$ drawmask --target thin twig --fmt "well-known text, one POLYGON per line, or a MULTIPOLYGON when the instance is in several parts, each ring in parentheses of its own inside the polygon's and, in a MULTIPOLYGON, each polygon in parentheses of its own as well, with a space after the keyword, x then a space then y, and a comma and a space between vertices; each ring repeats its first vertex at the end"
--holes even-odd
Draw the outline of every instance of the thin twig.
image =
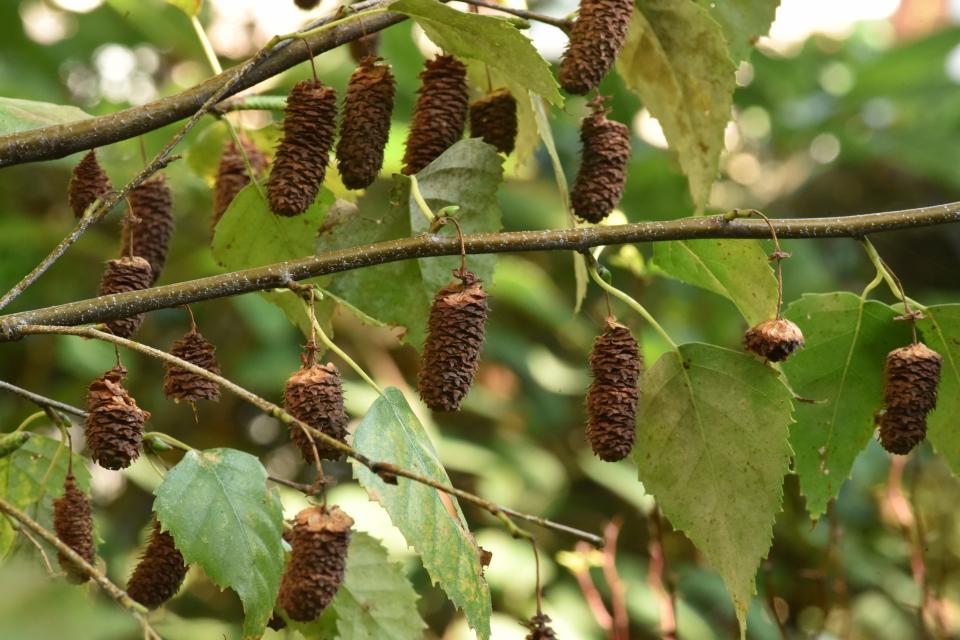
POLYGON ((614 640, 629 640, 629 619, 626 602, 626 589, 616 568, 616 546, 619 533, 623 523, 621 519, 617 518, 608 523, 604 528, 603 573, 609 589, 611 598, 613 622, 612 627, 614 640))
POLYGON ((661 639, 666 640, 676 640, 676 618, 675 595, 672 581, 669 574, 669 564, 665 553, 663 541, 663 526, 660 514, 659 507, 655 507, 648 518, 649 533, 648 552, 650 559, 647 581, 653 591, 657 594, 660 603, 659 610, 661 639))
POLYGON ((603 630, 609 632, 613 627, 613 618, 606 606, 592 578, 589 568, 589 556, 593 551, 586 543, 578 542, 575 549, 584 560, 582 564, 571 569, 583 596, 594 619, 603 630))
POLYGON ((528 20, 536 21, 556 27, 568 33, 572 27, 573 21, 565 18, 558 18, 522 9, 517 9, 482 0, 460 0, 467 4, 490 9, 509 14, 528 20))
POLYGON ((296 418, 277 405, 255 394, 226 378, 163 351, 138 342, 117 336, 89 327, 72 327, 27 325, 21 328, 24 334, 69 335, 97 339, 115 344, 160 360, 212 381, 286 425, 306 430, 326 447, 340 451, 379 475, 399 476, 428 486, 471 503, 499 518, 501 514, 530 522, 577 537, 599 547, 603 546, 603 539, 597 535, 549 520, 536 515, 520 512, 500 505, 465 491, 444 484, 389 463, 374 461, 351 447, 296 418))
MULTIPOLYGON (((111 295, 0 317, 0 341, 16 338, 18 324, 72 325, 113 320, 155 310, 246 293, 286 287, 288 282, 402 260, 461 254, 459 238, 436 234, 422 235, 338 250, 283 262, 145 290, 111 295)), ((467 254, 485 254, 532 251, 584 251, 594 246, 690 239, 720 238, 737 239, 770 237, 769 227, 761 220, 726 220, 722 215, 623 225, 550 230, 473 234, 462 237, 467 254)), ((958 222, 960 218, 960 202, 919 209, 829 218, 771 220, 780 238, 860 237, 867 233, 958 222)))
POLYGON ((45 528, 27 514, 0 497, 0 510, 12 518, 44 540, 88 575, 106 592, 137 619, 151 638, 162 640, 160 635, 151 627, 146 617, 147 609, 135 601, 122 589, 116 585, 101 571, 82 557, 70 547, 61 541, 56 535, 45 528))
POLYGON ((59 401, 51 399, 31 391, 22 388, 5 381, 0 380, 0 390, 5 390, 20 396, 28 400, 41 407, 49 407, 81 417, 85 416, 85 412, 81 409, 59 401))

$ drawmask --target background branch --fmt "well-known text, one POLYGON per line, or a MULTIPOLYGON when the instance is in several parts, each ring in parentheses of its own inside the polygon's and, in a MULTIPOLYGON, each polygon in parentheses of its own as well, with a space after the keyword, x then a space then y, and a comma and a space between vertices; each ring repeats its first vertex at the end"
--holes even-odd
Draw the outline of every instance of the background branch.
POLYGON ((561 524, 536 515, 521 512, 502 506, 470 493, 441 483, 388 463, 374 461, 343 442, 331 437, 296 418, 277 405, 255 394, 226 378, 163 351, 138 342, 86 327, 26 326, 22 330, 26 334, 70 335, 102 340, 136 351, 178 367, 216 383, 285 424, 302 429, 326 446, 342 452, 382 477, 399 476, 428 486, 471 503, 487 511, 498 519, 502 514, 531 522, 547 528, 566 533, 587 541, 596 546, 603 546, 603 539, 596 535, 561 524))
POLYGON ((146 610, 143 606, 136 602, 122 589, 115 584, 102 572, 83 558, 72 549, 61 541, 56 535, 45 528, 25 513, 6 501, 0 498, 0 511, 12 518, 54 547, 88 575, 115 600, 130 612, 142 625, 148 638, 160 639, 159 635, 150 625, 145 616, 146 610))
POLYGON ((57 401, 14 385, 5 381, 0 380, 0 390, 4 390, 20 396, 44 408, 48 407, 81 417, 87 415, 83 410, 68 404, 57 401))
MULTIPOLYGON (((247 61, 182 92, 139 106, 70 123, 37 128, 0 137, 0 167, 65 157, 76 152, 106 145, 140 135, 193 115, 212 97, 223 91, 215 100, 224 99, 276 75, 308 59, 307 46, 288 46, 294 41, 285 39, 247 61), (250 62, 255 62, 250 68, 246 68, 250 62)), ((388 13, 365 18, 362 24, 349 22, 306 38, 309 48, 317 55, 369 33, 376 32, 406 19, 404 15, 388 13)), ((351 13, 386 6, 391 0, 370 0, 350 6, 351 13)), ((339 11, 311 23, 304 29, 311 29, 343 17, 339 11)))
MULTIPOLYGON (((0 341, 17 339, 20 324, 73 325, 108 321, 150 311, 246 293, 286 287, 288 282, 396 261, 427 257, 460 255, 460 243, 456 237, 426 234, 334 251, 290 261, 139 291, 111 295, 0 317, 0 341)), ((601 226, 541 231, 524 231, 467 235, 462 238, 467 254, 566 250, 583 251, 595 246, 672 240, 714 238, 767 239, 771 233, 766 221, 745 219, 728 220, 725 214, 613 226, 601 226)), ((908 210, 837 217, 780 219, 770 221, 780 239, 844 237, 859 238, 869 233, 960 222, 960 202, 908 210)))

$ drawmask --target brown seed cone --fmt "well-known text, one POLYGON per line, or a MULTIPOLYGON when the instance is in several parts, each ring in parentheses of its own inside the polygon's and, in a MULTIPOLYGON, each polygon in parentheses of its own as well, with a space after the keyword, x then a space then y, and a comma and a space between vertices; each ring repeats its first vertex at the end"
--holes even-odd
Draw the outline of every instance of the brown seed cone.
MULTIPOLYGON (((242 155, 232 139, 225 146, 220 161, 214 189, 214 201, 213 214, 211 226, 215 227, 237 194, 251 181, 242 155)), ((256 180, 262 177, 268 165, 268 158, 252 141, 246 138, 241 138, 242 145, 255 175, 256 180)))
POLYGON ((291 619, 302 622, 314 621, 332 600, 343 580, 353 519, 336 506, 326 507, 308 507, 297 514, 294 527, 291 555, 281 580, 278 602, 291 619))
POLYGON ((760 323, 749 329, 744 336, 745 349, 772 362, 782 362, 805 344, 804 337, 798 326, 790 321, 783 319, 771 319, 760 323))
POLYGON ((466 79, 466 67, 453 56, 442 55, 426 62, 424 70, 420 74, 421 83, 410 130, 406 142, 402 173, 408 175, 417 173, 463 137, 469 100, 466 79))
POLYGON ((91 452, 91 457, 102 467, 115 470, 125 468, 138 457, 145 421, 150 418, 150 413, 140 409, 121 383, 127 372, 123 365, 118 365, 90 384, 86 399, 85 433, 87 446, 91 452))
MULTIPOLYGON (((89 499, 78 486, 73 473, 68 473, 65 479, 63 495, 53 502, 54 513, 53 524, 58 538, 90 564, 94 564, 96 552, 93 535, 92 509, 89 499)), ((89 575, 72 561, 64 553, 58 553, 58 560, 69 581, 76 584, 84 583, 89 579, 89 575)))
MULTIPOLYGON (((331 363, 324 365, 313 363, 294 372, 286 382, 284 400, 286 410, 293 416, 325 434, 342 442, 346 442, 347 428, 347 417, 345 412, 340 374, 336 366, 331 363)), ((290 425, 291 438, 300 449, 304 460, 311 465, 316 461, 310 439, 304 431, 295 425, 290 425)), ((318 438, 313 438, 313 442, 321 459, 339 460, 343 454, 338 450, 325 446, 318 438)))
MULTIPOLYGON (((149 262, 143 258, 138 256, 115 259, 108 261, 101 279, 99 290, 100 296, 132 291, 142 290, 149 288, 152 282, 152 272, 149 262)), ((108 321, 106 325, 110 332, 120 337, 129 338, 136 332, 143 320, 145 314, 139 314, 116 320, 108 321)))
POLYGON ((173 538, 168 532, 162 531, 159 521, 154 518, 152 531, 145 550, 127 584, 126 590, 132 599, 150 609, 155 609, 174 596, 180 588, 188 570, 182 555, 177 549, 173 538))
POLYGON ((595 339, 590 357, 590 365, 594 380, 588 391, 587 398, 588 421, 586 435, 595 454, 605 461, 617 461, 627 456, 633 447, 635 436, 636 410, 638 399, 638 382, 643 366, 642 358, 636 341, 627 327, 608 317, 604 332, 595 339))
POLYGON ((157 174, 142 184, 130 194, 131 209, 124 217, 121 235, 122 241, 121 256, 141 256, 149 262, 152 272, 151 285, 157 281, 166 262, 171 238, 174 230, 174 223, 172 209, 172 194, 162 174, 157 174))
POLYGON ((925 438, 927 426, 926 421, 927 414, 935 408, 942 364, 942 357, 922 343, 916 343, 891 351, 887 356, 885 366, 884 409, 878 413, 876 418, 881 443, 888 452, 901 455, 907 454, 925 438))
POLYGON ((273 213, 285 216, 294 216, 303 213, 314 201, 324 180, 336 129, 336 91, 319 81, 305 80, 294 85, 288 97, 284 123, 284 136, 277 151, 267 186, 268 197, 273 213))
POLYGON ((438 291, 433 301, 428 322, 428 335, 426 339, 419 374, 418 387, 421 398, 431 409, 441 411, 456 411, 469 390, 479 365, 479 357, 484 340, 487 311, 487 293, 483 290, 481 281, 472 273, 455 271, 454 275, 460 278, 462 282, 454 282, 438 291))
POLYGON ((884 405, 887 409, 898 408, 918 412, 927 413, 936 407, 937 389, 939 383, 942 363, 942 357, 922 343, 917 343, 891 351, 886 357, 885 372, 884 405))
POLYGON ((549 625, 551 619, 544 614, 537 614, 528 622, 524 624, 531 632, 526 636, 526 640, 556 640, 557 636, 553 629, 549 625))
POLYGON ((312 9, 319 5, 320 0, 294 0, 294 4, 301 9, 306 10, 312 9))
POLYGON ((95 151, 91 149, 74 168, 71 177, 68 188, 68 202, 76 217, 81 218, 86 210, 96 199, 105 195, 112 190, 111 182, 97 160, 95 151))
POLYGON ((480 138, 485 142, 497 148, 499 152, 509 155, 514 149, 518 128, 516 100, 507 89, 500 89, 475 101, 470 107, 469 114, 471 137, 480 138))
POLYGON ((878 413, 876 418, 879 428, 879 437, 882 445, 890 454, 905 455, 926 438, 926 414, 921 411, 912 411, 908 409, 896 408, 888 408, 878 413))
POLYGON ((582 121, 580 135, 582 147, 581 152, 581 164, 571 192, 571 203, 576 215, 586 221, 596 223, 605 218, 620 201, 625 186, 627 165, 631 152, 629 130, 623 123, 606 119, 606 111, 602 105, 602 97, 591 102, 594 111, 582 121))
POLYGON ((374 32, 351 41, 348 46, 351 57, 358 63, 368 56, 375 56, 378 54, 380 39, 380 32, 374 32))
POLYGON ((559 82, 567 92, 577 95, 585 95, 598 86, 613 64, 625 39, 633 9, 633 0, 581 0, 578 16, 572 28, 568 45, 563 55, 559 70, 559 82))
MULTIPOLYGON (((194 402, 200 400, 220 401, 220 388, 218 384, 201 376, 166 362, 163 385, 164 395, 176 401, 194 402)), ((216 348, 194 328, 173 344, 170 354, 216 374, 220 374, 220 367, 215 355, 216 348)))
POLYGON ((340 137, 336 150, 339 169, 344 185, 351 189, 361 189, 370 185, 377 177, 383 164, 384 150, 388 140, 395 95, 395 80, 389 66, 376 64, 378 58, 368 57, 363 60, 350 78, 344 103, 340 127, 340 137))

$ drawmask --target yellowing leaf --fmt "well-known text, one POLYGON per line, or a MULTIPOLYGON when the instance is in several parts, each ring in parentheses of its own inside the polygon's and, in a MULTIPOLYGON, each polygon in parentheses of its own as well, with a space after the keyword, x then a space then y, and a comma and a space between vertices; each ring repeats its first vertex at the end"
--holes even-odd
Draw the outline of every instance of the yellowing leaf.
POLYGON ((640 0, 632 17, 628 34, 617 61, 617 68, 627 87, 639 95, 647 109, 660 123, 671 148, 677 155, 681 168, 688 179, 692 196, 698 213, 703 211, 718 171, 719 156, 723 148, 723 133, 730 116, 736 67, 730 57, 723 31, 707 10, 694 2, 671 0, 640 0))
POLYGON ((198 15, 202 5, 203 0, 166 0, 166 2, 176 7, 191 17, 198 15))
POLYGON ((755 586, 755 574, 772 541, 774 519, 781 508, 783 478, 788 470, 791 451, 788 441, 788 428, 791 422, 791 395, 773 370, 753 356, 704 344, 687 344, 664 354, 642 379, 642 395, 637 418, 637 441, 633 456, 639 468, 639 477, 647 491, 653 495, 673 525, 685 533, 723 578, 734 603, 742 628, 755 586))
MULTIPOLYGON (((481 640, 490 639, 491 602, 489 588, 482 575, 478 548, 468 530, 457 500, 444 494, 443 500, 437 489, 400 477, 397 485, 389 485, 362 465, 354 463, 354 474, 373 499, 381 503, 409 543, 418 553, 431 579, 438 583, 454 604, 463 611, 470 625, 481 640), (453 505, 453 516, 447 507, 446 502, 453 505)), ((388 462, 446 485, 451 482, 439 460, 428 435, 398 389, 389 387, 374 403, 358 427, 354 436, 354 447, 371 459, 388 462)))

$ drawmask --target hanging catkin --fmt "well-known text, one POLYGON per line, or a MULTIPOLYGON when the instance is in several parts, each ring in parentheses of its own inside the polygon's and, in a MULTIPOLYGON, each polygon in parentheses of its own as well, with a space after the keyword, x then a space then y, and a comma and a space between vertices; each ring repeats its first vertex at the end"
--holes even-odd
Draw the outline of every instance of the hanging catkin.
POLYGON ((336 127, 336 94, 334 89, 326 86, 321 81, 305 80, 294 85, 288 97, 284 123, 284 136, 277 151, 267 186, 269 202, 274 213, 285 216, 294 216, 303 213, 314 201, 324 180, 336 127))
POLYGON ((604 461, 617 461, 627 456, 634 445, 636 413, 638 397, 638 381, 642 368, 642 360, 637 343, 628 328, 608 317, 604 332, 596 338, 590 357, 590 364, 593 380, 587 395, 588 422, 586 434, 594 453, 604 461))
POLYGON ((580 0, 579 14, 572 28, 569 42, 560 64, 559 75, 560 84, 567 92, 577 95, 585 95, 598 86, 613 64, 625 39, 634 5, 633 0, 580 0))
MULTIPOLYGON (((321 365, 311 361, 313 356, 308 350, 303 366, 291 375, 285 385, 284 404, 286 409, 291 415, 334 439, 345 442, 347 433, 347 418, 344 408, 340 371, 331 363, 321 365)), ((291 439, 297 444, 305 461, 310 464, 315 464, 314 445, 321 459, 339 460, 342 456, 342 452, 326 445, 314 436, 312 445, 311 439, 302 429, 295 425, 290 425, 291 439)))
MULTIPOLYGON (((102 276, 98 293, 101 296, 145 289, 150 288, 152 281, 152 272, 149 262, 144 258, 137 256, 116 259, 108 261, 102 276)), ((107 327, 111 333, 120 337, 129 338, 136 332, 143 320, 143 313, 106 322, 107 327)))
POLYGON ((472 103, 469 110, 470 132, 471 137, 480 138, 485 142, 495 147, 499 152, 509 155, 514 149, 518 128, 516 100, 507 89, 500 89, 483 97, 472 103))
POLYGON ((162 531, 159 521, 155 517, 149 540, 143 554, 127 584, 126 591, 131 598, 149 609, 155 609, 174 596, 179 589, 187 573, 188 568, 181 553, 177 550, 173 538, 168 532, 162 531))
POLYGON ((421 83, 412 121, 405 148, 403 174, 408 175, 417 173, 463 137, 469 100, 466 79, 466 67, 453 56, 442 55, 426 62, 424 70, 420 74, 421 83))
MULTIPOLYGON (((237 194, 251 181, 243 156, 232 139, 225 146, 220 159, 214 190, 214 201, 213 214, 211 226, 215 227, 237 194)), ((262 177, 268 165, 267 156, 250 140, 246 138, 241 138, 242 145, 256 178, 262 177)))
POLYGON ((295 5, 303 10, 308 10, 314 8, 320 4, 320 0, 294 0, 295 5))
POLYGON ((428 322, 428 333, 425 343, 419 374, 418 387, 421 398, 432 409, 440 411, 456 411, 469 390, 479 365, 479 358, 484 339, 487 310, 487 295, 480 280, 472 273, 458 270, 453 274, 462 281, 452 283, 438 291, 433 301, 428 322))
POLYGON ((109 178, 102 168, 97 159, 95 151, 91 149, 74 168, 71 177, 68 188, 68 200, 71 208, 77 218, 81 218, 88 207, 97 199, 107 194, 112 188, 109 178))
POLYGON ((549 625, 551 619, 544 614, 537 614, 523 625, 531 632, 526 636, 526 640, 556 640, 557 637, 554 631, 549 625))
POLYGON ((383 163, 384 149, 388 140, 395 95, 395 81, 389 66, 376 64, 379 58, 365 57, 350 78, 342 112, 340 128, 340 137, 336 150, 339 169, 344 185, 351 189, 361 189, 370 185, 377 178, 383 163))
POLYGON ((771 319, 760 323, 749 329, 745 334, 744 341, 747 350, 772 362, 782 362, 805 344, 804 337, 798 326, 789 320, 781 319, 771 319))
POLYGON ((147 260, 151 268, 151 285, 157 281, 166 262, 174 226, 172 206, 172 194, 162 173, 157 174, 135 189, 129 196, 131 206, 124 218, 121 235, 122 239, 121 256, 139 256, 147 260))
POLYGON ((125 468, 138 457, 145 423, 151 414, 139 408, 136 402, 128 393, 121 383, 127 372, 123 365, 118 365, 90 384, 86 398, 87 415, 85 419, 86 444, 91 453, 91 457, 102 467, 115 470, 125 468))
POLYGON ((297 513, 292 536, 291 555, 281 580, 278 602, 291 619, 302 622, 315 620, 332 600, 343 580, 353 519, 336 506, 307 508, 297 513))
POLYGON ((605 218, 620 201, 626 181, 626 169, 630 156, 630 130, 622 123, 607 119, 602 97, 591 101, 592 113, 581 122, 581 164, 571 192, 571 203, 576 215, 586 221, 596 223, 605 218))
MULTIPOLYGON (((91 565, 95 560, 95 547, 93 533, 92 509, 89 499, 78 486, 71 471, 65 477, 63 495, 53 502, 54 515, 53 520, 55 532, 60 540, 91 565)), ((86 582, 90 576, 64 554, 59 551, 58 560, 69 581, 77 584, 86 582)))
POLYGON ((891 351, 887 356, 885 367, 884 408, 877 415, 881 445, 891 453, 905 455, 926 437, 926 415, 935 408, 942 364, 942 356, 920 342, 891 351))
MULTIPOLYGON (((169 363, 164 363, 165 373, 163 384, 164 394, 171 400, 193 402, 201 400, 220 401, 220 388, 218 384, 206 378, 169 363)), ((215 374, 220 374, 220 367, 215 355, 216 348, 194 328, 175 342, 171 348, 170 354, 215 374)))
POLYGON ((380 39, 380 32, 373 32, 351 41, 348 46, 351 56, 355 62, 359 63, 365 58, 369 56, 375 56, 378 54, 380 39))

